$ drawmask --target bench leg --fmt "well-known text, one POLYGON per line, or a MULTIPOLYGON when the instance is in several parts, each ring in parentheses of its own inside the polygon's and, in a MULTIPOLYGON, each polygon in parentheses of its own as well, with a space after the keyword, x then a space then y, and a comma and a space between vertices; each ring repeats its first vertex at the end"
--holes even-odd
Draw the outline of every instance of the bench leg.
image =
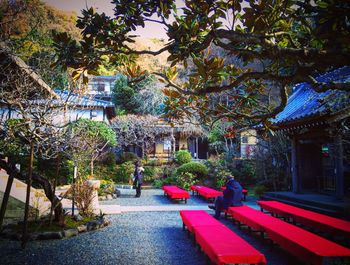
POLYGON ((185 204, 187 204, 187 199, 185 199, 185 204))
POLYGON ((182 226, 182 230, 185 231, 185 224, 183 222, 182 226))

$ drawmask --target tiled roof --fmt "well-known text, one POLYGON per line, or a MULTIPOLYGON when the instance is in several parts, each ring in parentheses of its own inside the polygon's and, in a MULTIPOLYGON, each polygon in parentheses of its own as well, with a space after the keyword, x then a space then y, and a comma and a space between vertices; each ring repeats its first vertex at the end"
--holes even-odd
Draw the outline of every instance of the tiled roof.
POLYGON ((82 96, 77 94, 66 91, 55 90, 55 92, 63 101, 68 100, 69 103, 79 106, 86 107, 97 107, 114 108, 114 104, 112 102, 103 100, 95 99, 91 97, 86 96, 82 96))
MULTIPOLYGON (((308 83, 301 83, 294 86, 292 95, 290 97, 287 105, 283 111, 277 115, 275 119, 272 119, 273 124, 278 125, 284 123, 299 121, 308 118, 323 116, 332 113, 334 113, 345 108, 350 107, 350 93, 338 90, 330 90, 320 93, 314 91, 308 83)), ((350 82, 350 66, 346 66, 319 76, 314 79, 320 82, 350 82)))

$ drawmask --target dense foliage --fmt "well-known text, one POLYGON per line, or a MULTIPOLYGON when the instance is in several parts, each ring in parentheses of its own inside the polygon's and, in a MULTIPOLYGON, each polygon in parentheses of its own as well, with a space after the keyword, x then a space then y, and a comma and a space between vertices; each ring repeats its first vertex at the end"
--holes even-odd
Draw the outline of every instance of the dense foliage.
POLYGON ((183 164, 191 162, 192 158, 191 153, 189 151, 185 150, 180 150, 176 152, 175 153, 175 162, 180 165, 184 165, 183 164))
POLYGON ((166 110, 168 117, 176 118, 191 117, 206 123, 221 119, 228 120, 236 124, 244 123, 249 124, 261 122, 268 126, 268 119, 273 117, 283 109, 287 102, 289 85, 298 82, 309 82, 316 91, 331 89, 349 90, 349 83, 321 83, 312 78, 315 74, 348 64, 350 57, 350 29, 348 21, 350 6, 347 1, 329 0, 304 1, 292 0, 243 1, 239 0, 193 1, 185 1, 184 6, 178 11, 174 0, 163 1, 117 0, 114 3, 114 17, 97 13, 92 9, 84 10, 82 16, 77 22, 77 26, 81 30, 83 41, 79 43, 71 39, 66 35, 56 35, 56 47, 60 64, 75 68, 82 74, 94 71, 101 63, 101 55, 107 55, 115 65, 123 65, 130 60, 129 55, 149 54, 156 55, 166 51, 170 53, 168 59, 173 67, 160 74, 170 87, 163 92, 167 95, 166 110), (169 41, 163 48, 157 51, 144 50, 138 51, 130 46, 134 39, 128 34, 137 28, 145 26, 145 21, 153 21, 166 28, 169 41), (177 82, 178 70, 174 67, 180 64, 187 68, 188 74, 184 82, 177 82), (211 54, 211 47, 220 47, 222 54, 211 54), (235 63, 224 61, 228 55, 237 59, 235 63))
POLYGON ((152 74, 138 81, 125 75, 118 75, 113 90, 112 98, 115 105, 118 113, 123 114, 127 114, 158 115, 162 113, 162 107, 161 107, 164 102, 164 96, 155 77, 152 74))
POLYGON ((208 169, 204 164, 197 162, 189 162, 178 167, 175 172, 175 175, 178 176, 185 173, 190 173, 196 176, 197 179, 202 179, 208 175, 208 169))

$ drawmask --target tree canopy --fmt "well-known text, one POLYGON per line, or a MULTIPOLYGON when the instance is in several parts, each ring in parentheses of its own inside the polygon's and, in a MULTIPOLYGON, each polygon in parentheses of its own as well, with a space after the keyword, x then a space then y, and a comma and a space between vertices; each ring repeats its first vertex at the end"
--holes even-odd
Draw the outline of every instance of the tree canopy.
POLYGON ((83 11, 76 24, 82 34, 82 41, 78 42, 65 33, 56 35, 55 43, 59 64, 76 69, 76 76, 94 72, 101 63, 103 55, 107 55, 112 63, 118 66, 125 64, 135 55, 144 54, 157 55, 166 51, 170 53, 168 60, 173 67, 160 73, 169 88, 164 91, 168 98, 165 110, 170 118, 194 117, 206 123, 222 119, 234 122, 247 121, 251 123, 263 122, 268 125, 268 120, 280 112, 286 105, 290 85, 299 82, 309 82, 316 91, 323 91, 330 89, 350 90, 350 83, 327 83, 317 82, 314 76, 325 71, 347 65, 350 60, 350 26, 348 18, 350 11, 350 1, 330 0, 300 1, 296 0, 266 0, 262 1, 222 0, 186 0, 183 7, 177 8, 174 0, 159 1, 143 0, 114 0, 114 18, 96 12, 91 8, 83 11), (166 29, 169 40, 167 44, 158 51, 138 50, 129 47, 133 40, 132 32, 138 27, 144 27, 146 21, 151 21, 166 29), (183 82, 178 82, 176 66, 181 64, 189 73, 183 82), (234 57, 240 60, 240 64, 227 62, 226 57, 234 57), (216 55, 210 51, 219 48, 222 52, 216 55))

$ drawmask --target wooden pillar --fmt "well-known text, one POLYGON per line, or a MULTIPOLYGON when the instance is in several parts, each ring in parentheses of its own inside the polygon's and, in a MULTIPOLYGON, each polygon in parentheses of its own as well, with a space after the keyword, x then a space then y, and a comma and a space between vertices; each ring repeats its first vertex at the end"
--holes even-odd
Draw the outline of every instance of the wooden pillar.
POLYGON ((344 196, 344 172, 343 157, 343 153, 342 136, 338 133, 335 137, 334 141, 335 155, 335 170, 336 186, 336 197, 341 200, 344 196))
POLYGON ((199 156, 198 152, 199 154, 198 145, 198 137, 196 137, 196 148, 195 146, 196 152, 196 158, 197 160, 199 156))
POLYGON ((301 191, 300 186, 301 188, 300 181, 298 171, 298 158, 297 156, 298 142, 297 138, 294 134, 292 140, 291 160, 291 164, 292 182, 292 191, 295 193, 300 193, 301 191))

